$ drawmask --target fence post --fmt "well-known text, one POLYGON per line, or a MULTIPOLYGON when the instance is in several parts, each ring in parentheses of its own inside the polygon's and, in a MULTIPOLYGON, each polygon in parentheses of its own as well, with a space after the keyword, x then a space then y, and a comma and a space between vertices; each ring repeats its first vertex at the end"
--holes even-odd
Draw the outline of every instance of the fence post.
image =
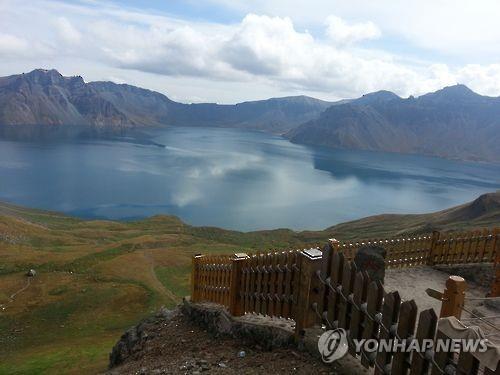
POLYGON ((333 252, 335 252, 339 251, 340 247, 340 241, 334 238, 332 238, 328 240, 328 241, 333 252))
POLYGON ((232 259, 231 274, 230 288, 229 295, 229 311, 232 316, 240 316, 244 315, 244 311, 243 300, 241 297, 241 291, 242 293, 241 284, 242 266, 245 260, 250 258, 247 254, 243 253, 235 253, 232 259))
POLYGON ((437 241, 439 240, 440 236, 440 232, 438 231, 433 231, 431 237, 430 249, 427 261, 427 265, 432 266, 435 264, 435 255, 437 255, 435 251, 437 248, 437 241))
POLYGON ((322 251, 316 248, 312 248, 307 250, 303 250, 300 254, 300 266, 297 307, 295 319, 296 323, 295 332, 295 336, 297 340, 304 336, 304 329, 312 326, 317 322, 322 320, 318 317, 318 313, 321 314, 323 310, 323 299, 324 285, 320 280, 316 273, 321 273, 323 266, 323 256, 322 251))
POLYGON ((199 265, 198 260, 203 256, 200 254, 195 254, 192 258, 191 284, 191 292, 190 301, 193 302, 198 302, 199 300, 199 295, 198 290, 200 286, 199 283, 199 265))
POLYGON ((500 297, 500 239, 499 241, 500 233, 500 228, 496 228, 492 231, 493 237, 493 243, 494 261, 494 280, 491 289, 491 291, 488 297, 500 297))
POLYGON ((465 298, 465 292, 467 288, 466 281, 462 277, 458 276, 450 276, 446 282, 446 288, 443 294, 441 310, 440 314, 440 318, 454 316, 458 319, 460 319, 465 298))

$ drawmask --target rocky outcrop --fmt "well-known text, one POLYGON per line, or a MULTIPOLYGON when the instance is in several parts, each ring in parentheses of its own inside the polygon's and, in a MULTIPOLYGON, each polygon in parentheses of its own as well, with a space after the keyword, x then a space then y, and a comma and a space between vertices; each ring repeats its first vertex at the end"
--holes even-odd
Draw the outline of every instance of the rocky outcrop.
POLYGON ((286 136, 293 142, 302 144, 317 145, 339 148, 435 155, 441 157, 500 162, 500 98, 482 96, 475 93, 463 85, 456 85, 416 98, 412 97, 404 99, 390 93, 384 92, 373 93, 349 102, 331 106, 316 119, 310 121, 290 131, 286 136))
POLYGON ((384 282, 385 274, 385 261, 386 251, 382 247, 376 246, 364 246, 359 248, 355 256, 354 261, 359 271, 363 271, 367 272, 369 276, 371 281, 377 281, 384 282))
MULTIPOLYGON (((224 307, 205 303, 192 303, 186 301, 172 311, 164 310, 155 316, 144 320, 124 334, 113 349, 110 359, 108 374, 112 375, 135 374, 197 374, 204 373, 213 374, 242 373, 252 375, 259 375, 263 373, 281 374, 296 373, 304 374, 310 373, 327 375, 337 370, 338 365, 326 365, 306 351, 299 351, 293 344, 293 329, 290 320, 277 319, 249 314, 243 317, 233 318, 229 316, 224 307)), ((338 373, 349 373, 342 370, 338 373)))
POLYGON ((82 77, 78 76, 72 77, 65 77, 55 70, 48 70, 38 69, 29 73, 0 78, 0 125, 74 125, 123 127, 137 125, 134 121, 130 119, 112 103, 104 98, 94 89, 83 81, 82 77))
POLYGON ((179 313, 178 309, 173 310, 161 309, 160 312, 153 317, 148 318, 142 321, 137 325, 127 330, 113 348, 109 358, 109 368, 115 367, 123 363, 128 359, 139 353, 143 350, 145 345, 148 340, 154 338, 158 330, 159 325, 167 323, 179 313))
POLYGON ((249 314, 242 317, 233 317, 223 308, 219 305, 208 303, 198 303, 194 304, 185 300, 181 308, 183 313, 192 321, 196 324, 203 327, 215 336, 226 335, 240 340, 247 345, 258 345, 265 350, 287 347, 294 344, 294 336, 293 326, 290 320, 285 319, 273 318, 249 314))

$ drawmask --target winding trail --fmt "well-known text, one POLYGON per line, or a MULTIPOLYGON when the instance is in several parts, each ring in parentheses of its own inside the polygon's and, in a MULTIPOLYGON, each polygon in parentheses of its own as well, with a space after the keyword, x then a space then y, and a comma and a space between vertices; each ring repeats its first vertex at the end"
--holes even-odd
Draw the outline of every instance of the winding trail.
POLYGON ((178 301, 178 300, 174 293, 170 290, 166 288, 163 284, 158 278, 155 271, 155 267, 156 265, 153 257, 150 251, 146 250, 142 252, 144 257, 147 260, 150 266, 150 271, 154 281, 157 286, 157 288, 161 291, 170 299, 175 303, 179 302, 178 301))
POLYGON ((26 285, 22 288, 18 290, 9 297, 10 298, 10 302, 13 302, 16 296, 17 295, 22 292, 28 289, 31 284, 31 281, 32 277, 28 277, 26 285))

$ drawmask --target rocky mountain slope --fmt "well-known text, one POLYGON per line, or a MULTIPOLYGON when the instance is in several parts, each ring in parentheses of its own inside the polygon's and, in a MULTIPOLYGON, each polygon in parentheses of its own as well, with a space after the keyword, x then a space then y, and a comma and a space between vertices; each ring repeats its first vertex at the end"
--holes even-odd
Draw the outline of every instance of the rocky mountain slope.
POLYGON ((267 131, 275 133, 282 133, 304 122, 316 117, 332 103, 303 96, 279 98, 241 103, 235 105, 201 104, 185 104, 174 102, 162 94, 133 86, 108 82, 95 82, 85 83, 81 77, 64 77, 55 70, 38 69, 28 73, 0 78, 0 125, 81 125, 123 127, 169 125, 192 126, 214 126, 237 127, 267 131))
POLYGON ((286 136, 293 142, 298 143, 339 148, 424 154, 450 158, 493 161, 500 162, 500 99, 478 95, 463 85, 455 85, 417 98, 411 97, 404 99, 385 91, 369 94, 350 102, 331 106, 316 119, 310 121, 288 132, 286 136))
POLYGON ((35 70, 30 73, 0 78, 0 124, 6 125, 29 124, 35 124, 56 125, 60 124, 81 125, 112 126, 135 125, 123 113, 110 102, 102 97, 79 77, 64 77, 54 70, 35 70))
POLYGON ((291 141, 296 143, 340 148, 423 154, 451 158, 500 162, 500 98, 481 96, 462 85, 453 86, 415 98, 411 97, 404 99, 388 91, 375 92, 354 100, 345 100, 333 103, 304 96, 287 97, 241 103, 233 105, 220 105, 211 103, 195 104, 178 103, 159 93, 133 86, 108 82, 95 82, 85 83, 81 77, 64 77, 55 70, 38 69, 28 73, 0 78, 0 125, 83 125, 103 129, 122 129, 134 127, 161 126, 212 126, 251 129, 286 135, 291 141))
POLYGON ((420 234, 429 233, 434 230, 447 231, 447 230, 466 231, 474 228, 495 227, 500 227, 500 191, 482 195, 473 201, 462 205, 436 212, 424 214, 385 214, 372 216, 357 220, 336 225, 324 230, 332 237, 336 237, 344 240, 363 237, 367 238, 385 236, 396 236, 410 234, 420 234))

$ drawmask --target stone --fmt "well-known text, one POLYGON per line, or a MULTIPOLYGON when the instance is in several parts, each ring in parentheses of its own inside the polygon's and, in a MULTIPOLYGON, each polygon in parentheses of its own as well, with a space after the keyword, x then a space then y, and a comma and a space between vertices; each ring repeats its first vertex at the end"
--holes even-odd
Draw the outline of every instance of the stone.
POLYGON ((241 351, 238 353, 238 357, 243 358, 246 356, 246 352, 245 351, 241 351))
POLYGON ((37 273, 36 272, 34 269, 30 269, 27 273, 26 275, 29 277, 35 277, 37 273))
POLYGON ((359 271, 366 271, 370 277, 371 281, 378 281, 384 282, 385 274, 385 260, 386 252, 384 248, 377 246, 361 246, 358 250, 355 256, 354 261, 359 271))
POLYGON ((251 313, 241 317, 233 317, 221 306, 208 303, 193 303, 185 300, 182 306, 182 312, 192 321, 212 334, 216 337, 227 336, 244 340, 247 345, 259 345, 264 350, 270 350, 274 348, 292 346, 294 341, 293 330, 290 326, 283 327, 279 319, 272 320, 254 317, 251 313))

